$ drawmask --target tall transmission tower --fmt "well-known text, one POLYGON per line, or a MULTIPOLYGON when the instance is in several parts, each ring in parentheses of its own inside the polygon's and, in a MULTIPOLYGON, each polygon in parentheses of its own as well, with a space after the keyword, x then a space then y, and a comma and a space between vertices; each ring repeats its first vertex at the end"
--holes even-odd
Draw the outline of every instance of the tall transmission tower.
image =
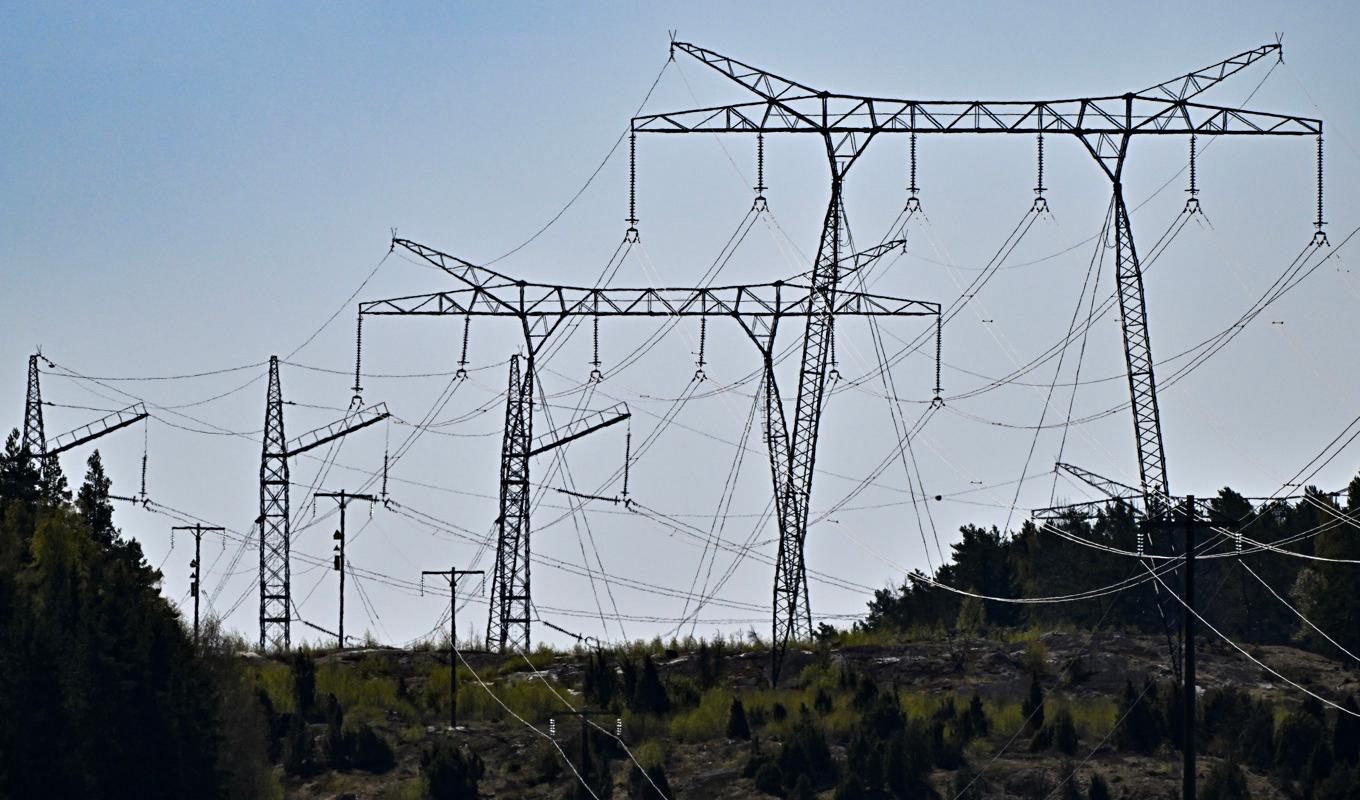
MULTIPOLYGON (((767 405, 778 408, 778 385, 773 379, 773 349, 779 321, 786 317, 840 316, 939 317, 940 306, 936 303, 849 291, 836 292, 829 306, 823 306, 812 286, 795 281, 707 288, 591 288, 522 281, 402 238, 393 242, 455 278, 464 287, 441 292, 360 303, 360 321, 365 316, 395 316, 510 317, 518 320, 527 345, 525 359, 512 358, 505 445, 503 452, 500 526, 503 536, 498 549, 498 565, 504 553, 513 569, 506 572, 503 585, 498 567, 488 630, 488 645, 508 645, 510 626, 517 625, 519 641, 528 644, 528 581, 529 535, 528 513, 529 457, 570 441, 613 422, 610 411, 597 412, 536 440, 532 439, 534 357, 568 317, 734 318, 762 352, 766 368, 766 393, 775 399, 767 405)), ((853 268, 860 269, 903 243, 896 240, 843 259, 853 268)), ((800 550, 795 559, 785 552, 785 560, 795 566, 780 576, 793 575, 806 586, 800 550)), ((773 657, 772 676, 777 680, 783 647, 773 657)), ((776 588, 776 614, 789 614, 788 606, 780 604, 776 588)), ((782 472, 776 470, 776 494, 780 489, 782 472)), ((805 602, 798 613, 808 614, 805 602)))
MULTIPOLYGON (((1166 510, 1169 491, 1142 277, 1121 178, 1132 139, 1143 135, 1259 135, 1316 137, 1321 154, 1322 124, 1320 120, 1191 102, 1196 96, 1262 58, 1281 51, 1278 43, 1259 47, 1138 92, 1112 96, 1050 101, 923 101, 831 93, 802 84, 692 44, 673 41, 672 46, 756 95, 756 101, 634 117, 632 134, 812 134, 822 139, 830 169, 830 194, 814 265, 810 300, 815 308, 804 337, 794 422, 787 440, 772 406, 766 416, 767 439, 779 449, 786 477, 777 496, 783 582, 775 591, 788 613, 775 618, 775 647, 804 631, 799 602, 806 606, 806 595, 791 571, 802 561, 807 522, 807 508, 827 375, 827 348, 835 317, 827 312, 839 288, 838 256, 846 231, 842 192, 845 175, 870 141, 880 134, 909 134, 913 141, 917 134, 1007 134, 1075 136, 1090 153, 1111 183, 1115 210, 1116 277, 1142 495, 1149 510, 1158 516, 1166 510)), ((1320 178, 1316 241, 1324 244, 1320 178)))
POLYGON ((277 356, 270 356, 259 482, 259 600, 260 650, 287 651, 291 646, 290 628, 293 617, 290 557, 291 533, 290 482, 289 459, 376 423, 389 416, 384 404, 354 408, 340 420, 308 432, 290 442, 285 435, 282 393, 277 356))
POLYGON ((46 438, 40 377, 40 361, 47 361, 39 353, 29 356, 22 446, 36 462, 39 469, 46 469, 48 463, 61 453, 92 441, 115 431, 147 419, 149 415, 142 403, 138 403, 110 414, 50 439, 46 438))

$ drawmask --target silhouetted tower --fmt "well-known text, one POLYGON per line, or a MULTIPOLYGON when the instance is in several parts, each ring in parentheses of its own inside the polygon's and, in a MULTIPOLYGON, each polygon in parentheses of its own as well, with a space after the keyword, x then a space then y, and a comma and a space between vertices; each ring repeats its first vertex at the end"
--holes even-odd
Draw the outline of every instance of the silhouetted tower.
POLYGON ((277 356, 270 357, 260 476, 259 562, 260 606, 260 649, 288 650, 290 644, 291 599, 290 594, 290 516, 288 456, 283 414, 283 403, 277 356))
POLYGON ((30 355, 29 360, 22 447, 27 450, 31 457, 41 460, 46 455, 46 443, 38 363, 39 355, 30 355))
POLYGON ((487 640, 488 647, 503 651, 507 648, 528 650, 530 646, 529 623, 530 619, 529 452, 531 442, 534 380, 532 360, 521 373, 519 354, 511 357, 501 461, 497 556, 494 570, 487 640))

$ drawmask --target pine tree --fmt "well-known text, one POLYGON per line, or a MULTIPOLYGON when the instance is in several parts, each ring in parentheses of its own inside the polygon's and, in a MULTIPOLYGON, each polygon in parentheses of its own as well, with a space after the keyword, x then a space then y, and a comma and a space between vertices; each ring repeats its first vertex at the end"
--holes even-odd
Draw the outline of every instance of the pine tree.
POLYGON ((1090 782, 1087 794, 1087 800, 1110 800, 1110 795, 1108 786, 1102 776, 1098 773, 1093 773, 1090 782))

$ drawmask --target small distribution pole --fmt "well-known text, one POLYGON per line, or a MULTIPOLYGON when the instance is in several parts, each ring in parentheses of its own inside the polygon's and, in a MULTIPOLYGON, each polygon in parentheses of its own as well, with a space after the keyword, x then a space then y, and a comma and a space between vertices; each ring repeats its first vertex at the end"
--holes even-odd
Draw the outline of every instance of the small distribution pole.
POLYGON ((457 730, 457 653, 456 638, 457 634, 456 619, 456 588, 458 577, 465 575, 485 575, 483 570, 459 570, 452 567, 443 571, 422 571, 422 576, 443 576, 448 580, 450 591, 450 625, 451 711, 450 721, 452 729, 457 730))
POLYGON ((1184 602, 1183 619, 1184 644, 1183 649, 1184 668, 1183 673, 1183 800, 1196 800, 1195 750, 1194 735, 1196 704, 1194 585, 1196 502, 1193 494, 1186 497, 1184 602))
POLYGON ((337 634, 339 649, 343 650, 345 646, 344 625, 344 595, 346 563, 345 558, 346 526, 346 510, 349 502, 355 500, 377 503, 379 499, 373 495, 348 493, 343 490, 339 492, 320 492, 315 496, 336 499, 340 514, 340 528, 332 536, 336 542, 332 568, 339 573, 339 614, 337 634))
MULTIPOLYGON (((590 777, 585 774, 589 760, 589 742, 587 725, 589 716, 616 716, 614 712, 603 710, 593 710, 585 708, 570 710, 564 713, 578 716, 581 724, 581 752, 580 761, 578 766, 582 773, 582 777, 588 781, 590 777)), ((620 730, 621 726, 616 717, 616 731, 620 730)))
POLYGON ((200 524, 189 526, 174 526, 171 531, 188 531, 193 534, 195 542, 194 557, 190 563, 191 569, 191 591, 194 601, 193 626, 195 644, 199 641, 200 615, 201 548, 202 537, 205 532, 224 532, 224 528, 217 526, 204 526, 200 524))

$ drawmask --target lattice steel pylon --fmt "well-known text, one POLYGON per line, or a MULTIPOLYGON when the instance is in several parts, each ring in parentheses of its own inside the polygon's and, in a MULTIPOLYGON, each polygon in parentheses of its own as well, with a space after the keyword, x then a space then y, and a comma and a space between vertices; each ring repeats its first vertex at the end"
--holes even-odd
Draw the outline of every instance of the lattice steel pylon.
MULTIPOLYGON (((701 288, 593 288, 536 283, 516 279, 408 240, 396 239, 394 243, 464 283, 464 288, 360 303, 360 316, 456 316, 465 319, 476 316, 517 318, 526 343, 525 369, 507 400, 507 426, 502 468, 501 531, 511 531, 520 538, 513 543, 503 540, 497 554, 523 551, 522 568, 527 568, 529 527, 527 509, 513 527, 506 519, 514 504, 507 501, 505 475, 522 476, 528 485, 528 458, 519 459, 519 451, 531 456, 583 435, 580 430, 568 430, 557 443, 534 444, 522 451, 518 442, 529 441, 531 422, 523 422, 523 433, 515 422, 522 410, 527 421, 532 411, 534 356, 568 317, 732 317, 761 350, 764 360, 767 414, 780 420, 771 449, 776 488, 787 484, 790 471, 782 405, 773 375, 774 344, 780 318, 821 318, 829 325, 835 316, 939 317, 940 307, 937 303, 848 291, 814 291, 815 283, 785 282, 701 288), (507 471, 507 458, 514 468, 507 471)), ((782 549, 780 575, 802 583, 802 590, 785 593, 792 614, 806 614, 806 578, 800 549, 782 549)), ((837 244, 834 261, 828 262, 822 274, 839 269, 842 260, 858 270, 904 243, 897 240, 842 258, 837 244)), ((498 601, 494 585, 487 645, 505 645, 507 633, 503 620, 520 612, 504 610, 504 593, 498 601)), ((814 343, 823 367, 826 363, 828 339, 814 343)), ((811 460, 804 464, 810 482, 811 460)), ((524 640, 528 639, 526 614, 524 640)), ((527 571, 523 583, 527 595, 527 571)))
MULTIPOLYGON (((743 133, 761 135, 776 133, 812 134, 823 139, 831 166, 830 198, 814 268, 813 293, 831 299, 837 290, 836 258, 826 255, 838 247, 843 230, 842 183, 846 171, 870 139, 879 134, 1064 134, 1078 137, 1112 182, 1116 212, 1117 281, 1142 493, 1149 510, 1161 514, 1169 493, 1142 279, 1121 180, 1130 140, 1139 135, 1241 135, 1316 136, 1321 153, 1321 120, 1191 102, 1194 97, 1267 55, 1282 52, 1279 44, 1264 45, 1136 93, 1053 101, 920 101, 824 92, 688 43, 672 41, 671 48, 686 53, 759 97, 751 102, 645 115, 632 119, 632 134, 743 133)), ((801 563, 817 431, 826 378, 825 343, 834 322, 814 315, 809 321, 799 375, 799 390, 784 491, 778 492, 781 548, 792 548, 798 558, 781 558, 783 573, 777 584, 773 642, 776 664, 788 640, 801 634, 804 624, 796 602, 806 599, 791 571, 801 563), (795 600, 780 604, 781 592, 795 600)), ((768 440, 779 445, 776 416, 767 413, 768 440)), ((1320 156, 1318 240, 1322 244, 1320 156)))
POLYGON ((259 521, 259 598, 260 650, 287 651, 290 646, 291 599, 290 546, 291 539, 290 478, 283 410, 283 401, 277 356, 270 356, 259 487, 260 512, 259 521))
POLYGON ((40 471, 46 473, 50 466, 55 465, 58 455, 120 429, 147 419, 149 415, 144 405, 140 402, 121 410, 112 412, 99 419, 48 439, 45 431, 39 362, 48 360, 39 354, 29 356, 24 422, 21 445, 40 471))
POLYGON ((287 651, 291 645, 290 631, 293 614, 290 559, 291 539, 290 475, 289 459, 374 424, 389 416, 384 403, 365 408, 356 404, 339 420, 290 440, 286 439, 278 356, 270 356, 259 484, 260 513, 257 522, 259 526, 259 646, 261 650, 287 651))
POLYGON ((38 460, 40 467, 45 457, 47 448, 42 405, 39 366, 39 356, 35 354, 29 356, 24 422, 22 438, 22 446, 31 458, 38 460))
POLYGON ((529 461, 532 433, 534 380, 532 359, 526 359, 526 367, 521 374, 520 355, 511 356, 500 471, 499 514, 497 521, 498 539, 486 641, 488 647, 503 652, 508 648, 528 651, 530 644, 531 594, 530 587, 531 570, 529 461))

